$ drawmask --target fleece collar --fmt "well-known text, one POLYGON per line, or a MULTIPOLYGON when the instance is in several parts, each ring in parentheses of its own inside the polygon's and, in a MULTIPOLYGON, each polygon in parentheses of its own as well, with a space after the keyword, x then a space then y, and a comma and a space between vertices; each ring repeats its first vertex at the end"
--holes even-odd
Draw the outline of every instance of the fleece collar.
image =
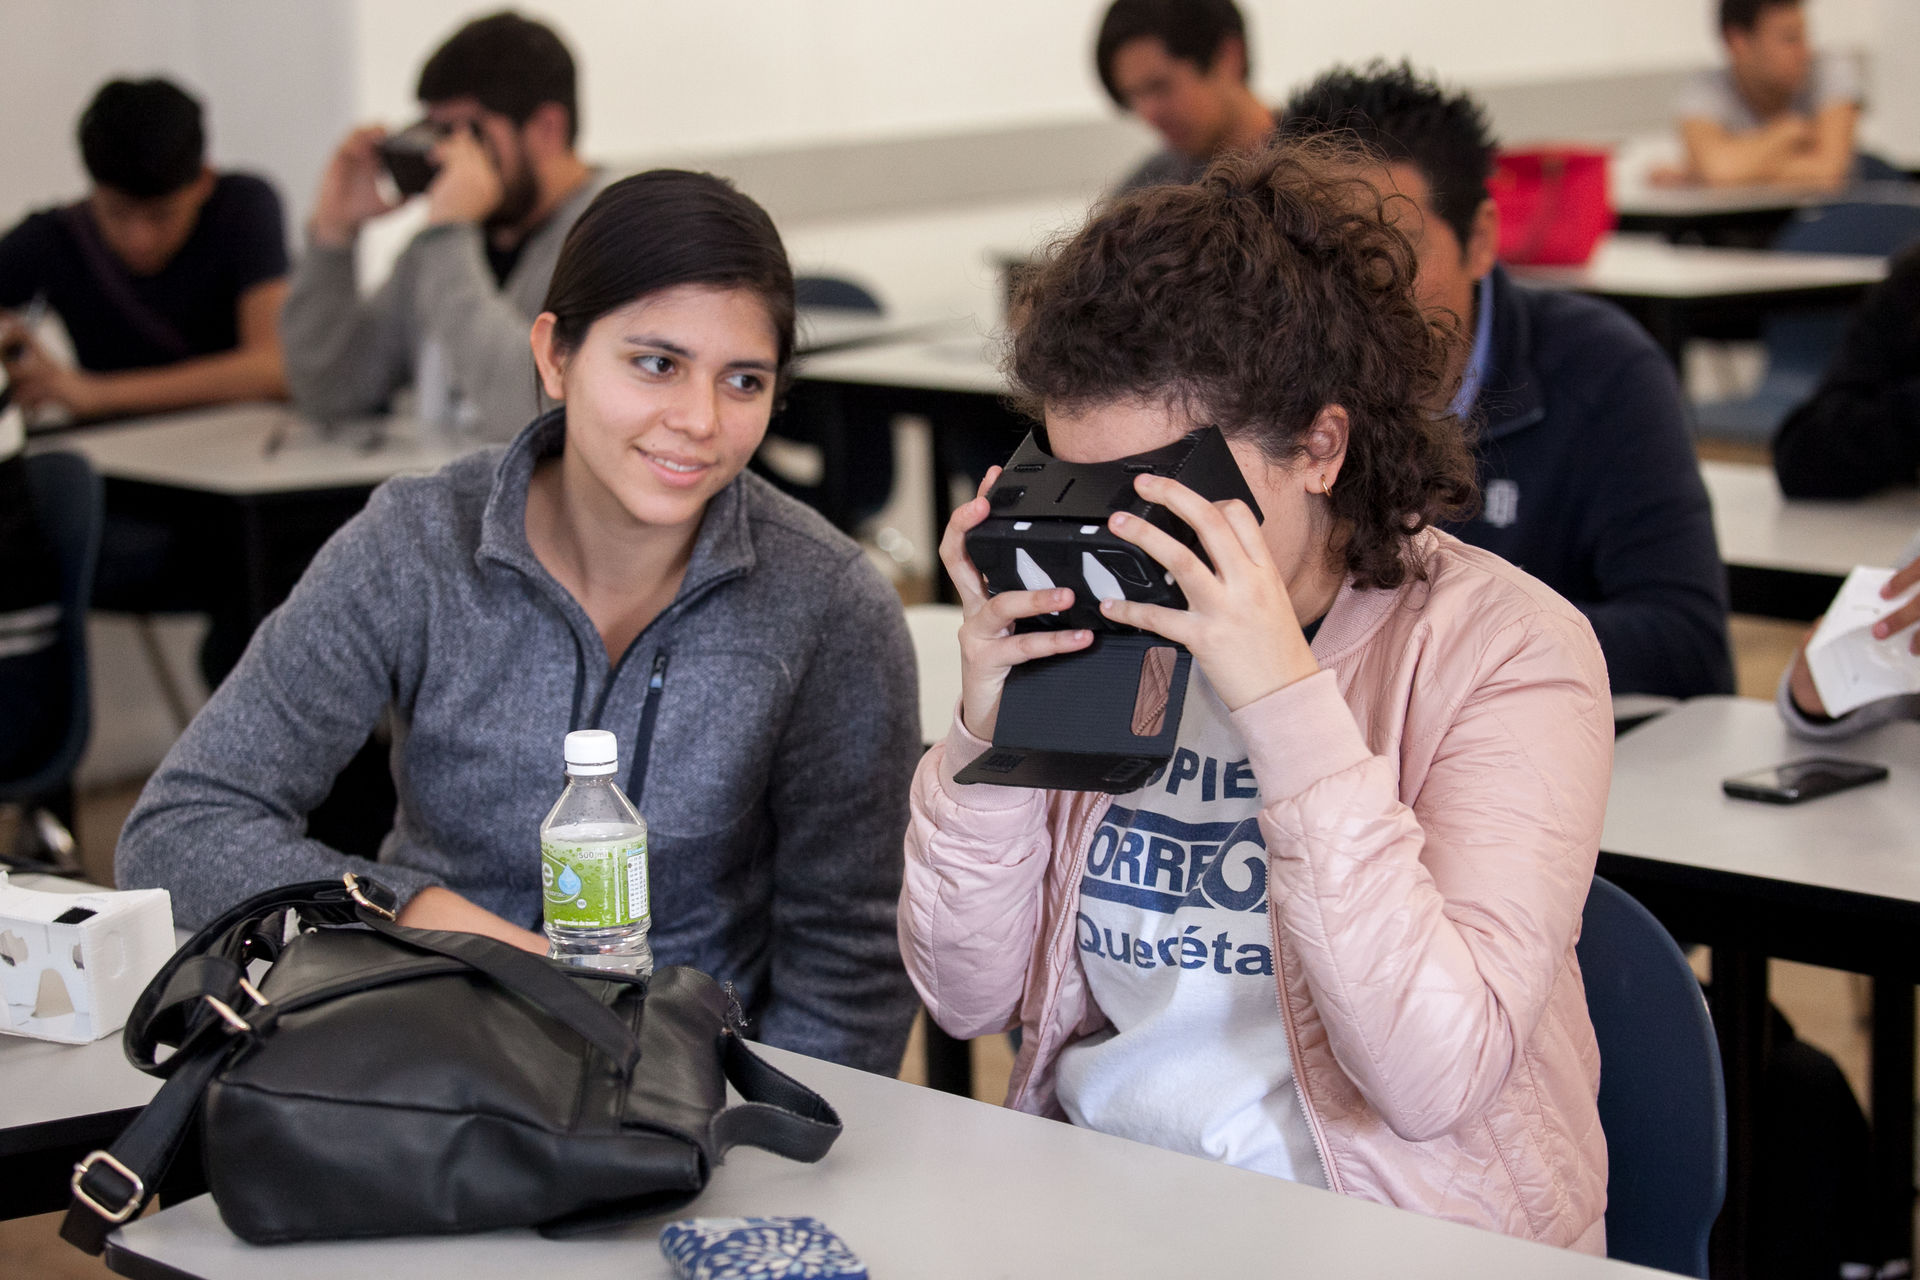
POLYGON ((1480 384, 1477 408, 1482 417, 1478 434, 1481 442, 1498 439, 1541 421, 1546 414, 1540 379, 1531 363, 1532 334, 1530 317, 1517 286, 1501 266, 1496 265, 1487 278, 1491 283, 1491 357, 1480 384))

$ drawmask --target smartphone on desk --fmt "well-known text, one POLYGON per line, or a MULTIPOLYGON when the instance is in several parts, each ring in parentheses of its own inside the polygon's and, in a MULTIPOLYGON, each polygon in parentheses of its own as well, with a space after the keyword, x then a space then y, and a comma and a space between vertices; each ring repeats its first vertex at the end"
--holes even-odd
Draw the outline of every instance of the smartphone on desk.
POLYGON ((1811 757, 1724 779, 1722 786, 1727 796, 1776 804, 1795 804, 1887 778, 1888 768, 1872 763, 1825 757, 1811 757))

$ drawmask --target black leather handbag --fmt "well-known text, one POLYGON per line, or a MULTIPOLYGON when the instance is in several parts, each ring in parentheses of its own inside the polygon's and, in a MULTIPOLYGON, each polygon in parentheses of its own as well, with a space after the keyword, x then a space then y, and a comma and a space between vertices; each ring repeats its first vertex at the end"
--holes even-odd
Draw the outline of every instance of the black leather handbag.
POLYGON ((392 894, 373 881, 352 876, 277 889, 246 902, 195 934, 146 987, 123 1033, 129 1060, 167 1083, 108 1151, 96 1151, 75 1167, 63 1236, 97 1255, 111 1229, 140 1212, 198 1110, 205 1177, 226 1226, 249 1243, 474 1231, 524 1225, 562 1236, 677 1207, 697 1195, 728 1148, 745 1143, 805 1162, 820 1159, 841 1132, 839 1118, 822 1098, 755 1056, 742 1039, 732 994, 698 970, 661 966, 648 981, 566 967, 480 935, 412 929, 394 922, 392 894), (727 1107, 728 1080, 747 1101, 727 1107))

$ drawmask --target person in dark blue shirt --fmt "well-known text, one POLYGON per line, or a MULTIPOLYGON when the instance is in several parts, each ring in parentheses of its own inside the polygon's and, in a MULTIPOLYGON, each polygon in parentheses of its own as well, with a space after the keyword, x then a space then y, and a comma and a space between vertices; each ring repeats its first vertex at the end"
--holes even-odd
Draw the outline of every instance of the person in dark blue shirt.
POLYGON ((59 315, 71 340, 78 365, 69 366, 42 349, 21 316, 0 311, 0 352, 18 404, 31 413, 53 405, 80 419, 122 416, 227 401, 283 398, 286 393, 278 328, 288 266, 280 202, 269 184, 248 174, 216 174, 205 164, 201 104, 169 81, 112 81, 99 91, 79 122, 79 145, 93 187, 82 201, 32 214, 0 238, 0 309, 48 308, 59 315))
POLYGON ((1282 113, 1282 136, 1355 135, 1385 160, 1377 185, 1418 254, 1418 288, 1430 313, 1458 329, 1462 381, 1451 409, 1470 424, 1484 500, 1478 516, 1446 527, 1463 540, 1501 555, 1552 587, 1587 615, 1605 654, 1613 692, 1686 696, 1733 691, 1726 576, 1715 539, 1708 499, 1688 435, 1680 387, 1660 348, 1622 312, 1598 299, 1521 287, 1497 264, 1498 214, 1487 190, 1495 146, 1481 108, 1465 94, 1449 94, 1408 67, 1376 64, 1363 70, 1334 69, 1294 96, 1282 113))

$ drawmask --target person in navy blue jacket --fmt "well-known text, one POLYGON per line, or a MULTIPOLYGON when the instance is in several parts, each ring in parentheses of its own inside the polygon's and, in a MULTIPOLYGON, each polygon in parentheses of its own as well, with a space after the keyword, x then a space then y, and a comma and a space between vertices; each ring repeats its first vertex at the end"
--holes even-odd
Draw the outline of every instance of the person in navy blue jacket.
POLYGON ((1607 659, 1612 692, 1689 696, 1733 691, 1726 576, 1715 541, 1708 498, 1690 444, 1679 386, 1670 365, 1651 338, 1618 309, 1592 298, 1520 287, 1496 264, 1499 218, 1486 188, 1495 146, 1481 108, 1466 94, 1449 94, 1405 65, 1376 64, 1361 70, 1335 69, 1298 93, 1283 111, 1283 136, 1355 135, 1387 161, 1378 184, 1419 255, 1418 288, 1429 310, 1460 326, 1462 383, 1451 409, 1471 425, 1484 500, 1480 514, 1448 530, 1519 565, 1569 600, 1589 618, 1607 659))

